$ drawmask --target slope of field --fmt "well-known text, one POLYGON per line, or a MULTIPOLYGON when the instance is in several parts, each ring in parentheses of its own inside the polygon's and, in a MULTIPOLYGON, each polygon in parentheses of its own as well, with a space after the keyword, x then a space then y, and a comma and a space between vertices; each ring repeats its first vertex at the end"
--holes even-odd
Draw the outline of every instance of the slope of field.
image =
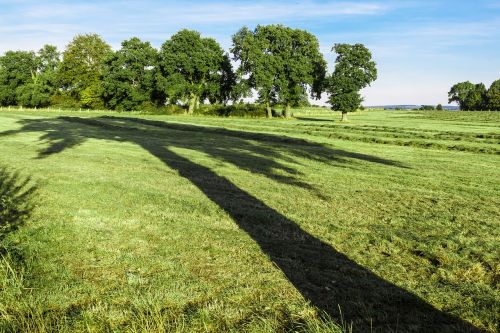
POLYGON ((28 224, 4 240, 0 268, 0 332, 94 332, 98 331, 119 332, 209 332, 232 331, 265 332, 425 332, 494 332, 499 329, 500 215, 500 114, 484 112, 442 112, 366 111, 351 115, 349 124, 338 123, 339 115, 320 111, 296 110, 294 120, 281 120, 168 116, 86 112, 0 112, 0 164, 32 177, 39 187, 34 213, 28 224))

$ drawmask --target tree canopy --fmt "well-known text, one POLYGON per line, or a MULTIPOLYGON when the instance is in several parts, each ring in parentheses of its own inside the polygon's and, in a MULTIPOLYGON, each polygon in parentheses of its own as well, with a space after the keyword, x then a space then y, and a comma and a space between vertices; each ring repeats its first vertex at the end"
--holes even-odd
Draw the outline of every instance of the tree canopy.
POLYGON ((265 26, 257 26, 254 31, 244 27, 233 36, 233 44, 232 51, 235 60, 241 62, 237 73, 247 81, 247 86, 257 90, 260 101, 268 107, 268 116, 271 116, 270 105, 274 103, 282 103, 285 107, 285 116, 290 117, 290 105, 298 104, 309 89, 313 97, 319 98, 326 70, 326 63, 319 49, 319 42, 315 36, 304 30, 294 29, 280 25, 269 25, 265 26))
POLYGON ((225 73, 233 70, 222 48, 214 39, 201 37, 200 33, 192 30, 181 30, 164 43, 161 47, 159 54, 159 75, 157 75, 157 83, 160 90, 171 102, 188 101, 190 114, 203 99, 209 98, 220 101, 227 97, 227 91, 231 89, 229 82, 224 79, 232 80, 230 76, 225 73))
MULTIPOLYGON (((38 51, 8 51, 0 56, 0 106, 16 105, 30 107, 43 107, 51 105, 66 108, 82 108, 124 110, 156 110, 170 108, 181 111, 185 108, 192 114, 200 103, 222 104, 226 106, 230 101, 244 107, 243 98, 256 96, 257 108, 263 112, 265 106, 268 118, 273 116, 272 106, 282 106, 284 117, 291 117, 290 107, 310 105, 310 98, 321 98, 322 93, 327 93, 331 108, 342 112, 342 120, 347 119, 347 113, 360 109, 363 99, 359 92, 377 79, 377 69, 371 53, 363 44, 335 44, 332 49, 337 55, 333 72, 326 76, 327 65, 320 50, 317 38, 309 32, 280 25, 259 25, 254 29, 242 28, 232 36, 231 56, 222 49, 215 39, 203 37, 199 32, 185 29, 181 30, 165 41, 159 50, 147 42, 135 37, 122 42, 121 48, 115 51, 97 34, 76 35, 61 55, 55 46, 46 45, 38 51), (234 61, 238 69, 233 70, 234 61)), ((500 110, 500 80, 496 80, 487 90, 483 83, 474 84, 468 81, 455 84, 449 91, 449 102, 457 102, 462 110, 500 110)))
POLYGON ((57 89, 57 69, 60 55, 55 46, 46 45, 36 53, 23 51, 10 51, 0 58, 0 105, 13 105, 18 104, 29 107, 40 107, 47 106, 50 102, 50 98, 57 89))
POLYGON ((59 77, 62 89, 68 93, 84 107, 97 108, 103 106, 101 80, 104 62, 111 52, 111 48, 98 34, 86 34, 84 35, 77 35, 67 46, 63 53, 63 57, 59 72, 59 77))
POLYGON ((360 94, 360 90, 370 85, 377 77, 376 63, 372 59, 371 53, 363 44, 335 44, 332 49, 337 55, 335 68, 333 73, 328 77, 326 90, 329 94, 329 102, 333 110, 337 110, 342 112, 342 120, 346 120, 346 114, 357 110, 360 106, 363 100, 360 94))
POLYGON ((490 110, 500 110, 500 79, 495 81, 491 84, 491 85, 486 94, 487 105, 487 109, 490 110))
POLYGON ((124 110, 128 111, 136 109, 142 105, 155 99, 154 92, 154 76, 157 65, 157 51, 153 48, 149 42, 143 42, 138 38, 132 38, 122 42, 121 49, 108 55, 103 61, 103 67, 101 79, 102 83, 102 96, 106 107, 111 109, 124 110))
POLYGON ((4 56, 0 57, 0 105, 15 105, 19 103, 20 99, 19 97, 24 85, 32 83, 34 74, 36 73, 36 56, 34 52, 20 51, 7 51, 4 56))
POLYGON ((449 98, 449 103, 455 102, 459 105, 460 109, 466 111, 483 110, 487 109, 488 105, 487 96, 487 91, 483 83, 475 84, 468 81, 464 81, 456 84, 452 86, 448 94, 449 98))

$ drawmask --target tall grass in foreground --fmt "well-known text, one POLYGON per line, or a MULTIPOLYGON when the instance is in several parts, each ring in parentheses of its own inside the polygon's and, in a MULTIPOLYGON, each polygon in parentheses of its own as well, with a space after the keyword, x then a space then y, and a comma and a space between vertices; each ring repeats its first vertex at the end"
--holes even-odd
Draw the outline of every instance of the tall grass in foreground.
MULTIPOLYGON (((23 178, 16 172, 11 172, 4 167, 0 167, 0 322, 14 318, 8 305, 16 304, 17 298, 23 293, 24 283, 22 256, 18 253, 14 244, 8 242, 6 239, 8 235, 14 232, 26 222, 31 215, 34 207, 34 197, 36 188, 32 183, 30 178, 23 178)), ((4 331, 5 327, 0 326, 0 330, 4 331)))
POLYGON ((5 167, 0 167, 0 241, 8 234, 18 229, 29 217, 33 209, 33 197, 36 187, 30 186, 31 178, 21 178, 18 173, 9 172, 5 167))

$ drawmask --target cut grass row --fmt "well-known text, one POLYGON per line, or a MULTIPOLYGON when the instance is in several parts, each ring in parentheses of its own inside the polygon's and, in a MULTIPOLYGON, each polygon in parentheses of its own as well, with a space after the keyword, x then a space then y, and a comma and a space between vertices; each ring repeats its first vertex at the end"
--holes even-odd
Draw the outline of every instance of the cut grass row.
MULTIPOLYGON (((500 154, 500 150, 495 146, 489 146, 490 143, 482 140, 475 145, 448 144, 429 140, 394 140, 401 136, 383 133, 378 136, 369 136, 360 134, 356 135, 343 134, 342 132, 349 132, 351 128, 346 129, 338 126, 333 130, 329 129, 324 131, 322 128, 313 127, 309 130, 288 129, 281 125, 278 131, 272 129, 278 129, 274 126, 231 126, 228 128, 239 130, 251 130, 256 131, 266 129, 271 133, 279 133, 296 135, 299 134, 305 135, 305 137, 316 136, 321 136, 329 138, 352 141, 358 141, 368 143, 385 144, 403 146, 407 146, 430 149, 451 150, 474 152, 492 154, 500 154)), ((290 142, 294 140, 285 136, 283 137, 273 137, 274 141, 290 142)), ((252 138, 251 132, 237 132, 240 137, 252 138)), ((214 128, 211 131, 216 132, 231 133, 223 128, 214 128)), ((154 125, 167 128, 172 126, 168 123, 154 125)), ((143 124, 148 122, 148 120, 141 120, 143 124)), ((490 135, 495 136, 495 134, 490 135)))
MULTIPOLYGON (((500 154, 499 143, 500 134, 492 133, 459 133, 451 132, 437 133, 432 135, 421 132, 408 132, 408 130, 401 130, 394 128, 387 128, 380 130, 371 128, 337 125, 331 125, 287 124, 282 122, 279 124, 232 124, 224 123, 224 128, 255 132, 264 131, 268 133, 280 133, 286 135, 301 135, 304 137, 310 137, 312 136, 351 141, 356 141, 368 143, 414 147, 430 149, 464 151, 491 154, 500 154)), ((214 126, 221 125, 214 121, 202 122, 214 126)))

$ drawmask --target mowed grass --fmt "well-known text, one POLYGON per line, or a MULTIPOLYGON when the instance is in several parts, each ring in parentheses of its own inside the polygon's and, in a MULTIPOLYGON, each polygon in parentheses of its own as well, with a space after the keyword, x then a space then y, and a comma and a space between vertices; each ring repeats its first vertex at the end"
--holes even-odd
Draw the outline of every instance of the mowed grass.
POLYGON ((4 240, 0 270, 0 332, 219 332, 223 331, 272 332, 431 332, 498 331, 500 300, 500 170, 499 166, 500 114, 491 112, 457 112, 364 111, 349 116, 349 124, 338 123, 339 115, 320 110, 296 110, 296 120, 281 120, 168 116, 88 112, 0 112, 0 164, 32 177, 38 185, 36 208, 28 224, 4 240))

